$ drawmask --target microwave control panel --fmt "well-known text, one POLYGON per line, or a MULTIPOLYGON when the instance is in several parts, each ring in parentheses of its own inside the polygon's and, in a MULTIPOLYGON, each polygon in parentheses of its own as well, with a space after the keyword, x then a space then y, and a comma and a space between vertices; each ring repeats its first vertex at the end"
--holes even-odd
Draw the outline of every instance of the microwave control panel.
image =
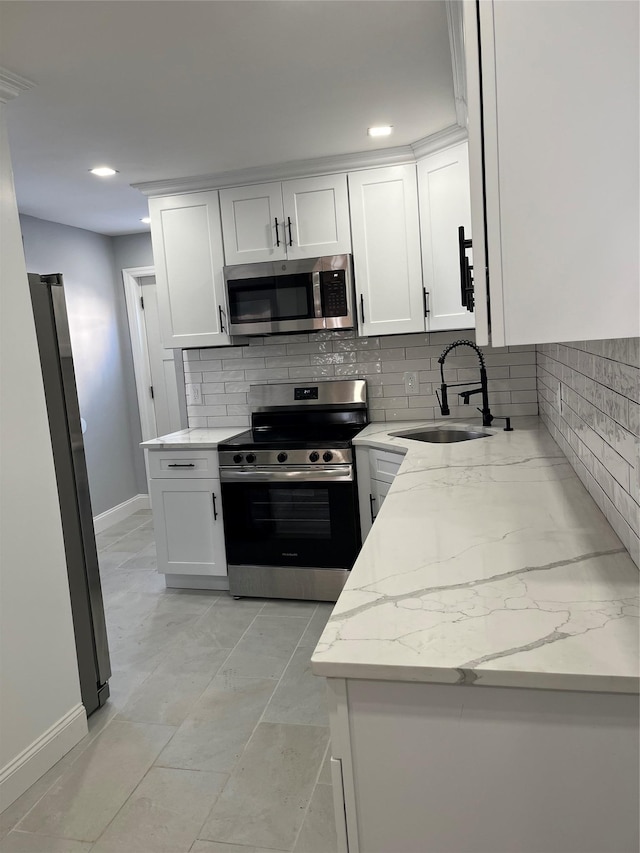
POLYGON ((347 294, 345 272, 344 270, 321 271, 320 278, 322 301, 322 312, 324 317, 339 317, 348 315, 347 294))

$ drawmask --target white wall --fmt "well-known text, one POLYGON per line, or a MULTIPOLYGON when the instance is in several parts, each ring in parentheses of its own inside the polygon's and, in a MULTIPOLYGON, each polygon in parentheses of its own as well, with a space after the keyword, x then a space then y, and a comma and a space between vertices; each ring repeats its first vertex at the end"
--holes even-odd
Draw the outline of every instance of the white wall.
POLYGON ((1 385, 0 440, 0 808, 4 808, 47 770, 86 733, 86 718, 81 702, 61 522, 42 380, 15 197, 3 110, 0 104, 0 381, 1 385))

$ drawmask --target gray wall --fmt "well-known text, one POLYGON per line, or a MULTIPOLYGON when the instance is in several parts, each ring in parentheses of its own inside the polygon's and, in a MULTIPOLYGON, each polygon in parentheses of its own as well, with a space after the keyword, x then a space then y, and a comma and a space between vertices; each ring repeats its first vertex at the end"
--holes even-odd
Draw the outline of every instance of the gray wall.
MULTIPOLYGON (((113 239, 96 233, 22 215, 20 219, 28 271, 41 273, 62 272, 64 279, 80 409, 88 425, 84 437, 93 511, 97 515, 140 493, 147 492, 141 451, 136 446, 141 437, 125 303, 120 271, 115 262, 113 239)), ((125 243, 119 256, 131 257, 132 242, 125 243)), ((147 257, 141 262, 126 265, 146 265, 147 257)), ((16 366, 19 371, 19 357, 16 366)))
POLYGON ((541 416, 552 435, 567 456, 580 478, 635 561, 640 567, 640 460, 638 452, 638 440, 640 436, 640 338, 548 344, 538 346, 538 391, 541 416), (558 391, 562 401, 559 407, 558 391))
POLYGON ((119 274, 122 269, 149 266, 154 265, 150 232, 119 236, 111 238, 113 247, 116 269, 119 274))

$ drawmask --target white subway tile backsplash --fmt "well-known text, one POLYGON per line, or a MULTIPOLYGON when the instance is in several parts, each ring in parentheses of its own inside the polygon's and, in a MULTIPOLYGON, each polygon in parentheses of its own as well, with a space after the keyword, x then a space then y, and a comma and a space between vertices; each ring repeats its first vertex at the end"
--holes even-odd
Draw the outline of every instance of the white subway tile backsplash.
POLYGON ((640 372, 639 368, 640 338, 570 342, 540 345, 537 349, 537 384, 541 416, 634 560, 640 565, 640 540, 638 535, 640 524, 640 465, 638 436, 640 432, 640 372), (558 410, 556 391, 560 386, 562 395, 562 411, 558 410))

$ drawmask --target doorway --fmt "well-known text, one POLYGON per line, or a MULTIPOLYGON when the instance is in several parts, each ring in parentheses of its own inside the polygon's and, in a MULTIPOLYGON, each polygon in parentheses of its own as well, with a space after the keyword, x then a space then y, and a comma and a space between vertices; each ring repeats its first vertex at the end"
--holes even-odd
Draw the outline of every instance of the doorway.
POLYGON ((155 271, 153 267, 126 268, 122 271, 130 333, 142 436, 143 442, 187 427, 186 400, 181 350, 165 349, 162 345, 159 322, 155 271))

